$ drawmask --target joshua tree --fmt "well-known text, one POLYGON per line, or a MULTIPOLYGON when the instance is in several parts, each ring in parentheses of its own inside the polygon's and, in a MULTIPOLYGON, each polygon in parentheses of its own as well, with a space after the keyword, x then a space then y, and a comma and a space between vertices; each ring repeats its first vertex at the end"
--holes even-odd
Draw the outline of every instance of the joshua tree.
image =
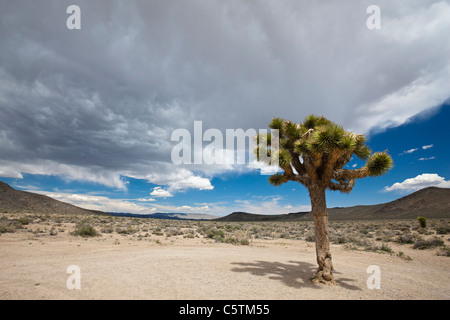
MULTIPOLYGON (((278 165, 284 172, 270 176, 269 181, 273 186, 278 186, 289 181, 295 181, 301 183, 308 189, 310 198, 315 229, 316 254, 318 266, 315 282, 334 283, 332 272, 333 268, 328 229, 328 217, 326 201, 326 190, 339 191, 348 194, 352 189, 356 179, 379 176, 389 171, 393 163, 391 158, 386 151, 372 153, 365 143, 366 139, 363 135, 345 131, 342 127, 325 118, 314 115, 310 115, 300 124, 275 117, 269 125, 270 128, 279 130, 279 146, 276 156, 278 156, 278 165), (353 155, 367 162, 363 167, 355 169, 343 169, 344 165, 350 161, 353 155)), ((265 135, 258 135, 256 153, 258 160, 268 162, 274 155, 273 149, 275 143, 270 133, 265 135), (265 153, 268 157, 259 157, 265 153)))

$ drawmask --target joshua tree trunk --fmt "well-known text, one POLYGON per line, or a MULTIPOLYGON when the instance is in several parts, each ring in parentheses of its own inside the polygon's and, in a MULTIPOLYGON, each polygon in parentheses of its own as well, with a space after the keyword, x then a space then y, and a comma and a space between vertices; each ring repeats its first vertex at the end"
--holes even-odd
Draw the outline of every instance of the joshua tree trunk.
POLYGON ((325 194, 325 188, 317 185, 312 185, 308 188, 309 190, 314 221, 315 231, 316 255, 318 266, 317 274, 314 280, 315 282, 334 283, 332 272, 333 268, 330 246, 328 226, 328 217, 325 194))

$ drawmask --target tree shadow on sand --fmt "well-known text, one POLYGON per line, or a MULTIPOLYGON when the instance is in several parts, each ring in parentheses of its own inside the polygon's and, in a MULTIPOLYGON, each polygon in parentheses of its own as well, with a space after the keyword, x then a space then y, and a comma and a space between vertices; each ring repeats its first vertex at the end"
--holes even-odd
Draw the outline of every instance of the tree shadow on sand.
MULTIPOLYGON (((312 278, 316 275, 317 266, 307 262, 291 261, 287 263, 268 261, 256 261, 251 263, 245 262, 234 262, 231 264, 239 266, 231 269, 231 271, 236 272, 247 272, 253 275, 264 277, 268 277, 270 279, 280 281, 287 286, 295 288, 303 288, 308 287, 318 289, 323 287, 312 282, 312 278)), ((337 278, 335 275, 335 279, 338 285, 349 290, 362 290, 358 287, 347 282, 353 282, 356 280, 345 278, 337 278)), ((334 275, 339 274, 339 272, 333 271, 334 275)))

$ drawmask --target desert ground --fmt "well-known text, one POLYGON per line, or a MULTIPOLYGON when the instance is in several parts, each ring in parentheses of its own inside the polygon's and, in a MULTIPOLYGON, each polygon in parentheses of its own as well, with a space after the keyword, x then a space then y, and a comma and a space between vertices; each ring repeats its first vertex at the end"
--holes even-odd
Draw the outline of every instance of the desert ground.
POLYGON ((238 300, 269 299, 273 300, 322 299, 356 300, 363 299, 436 299, 445 300, 450 298, 449 268, 449 222, 445 220, 428 220, 426 228, 420 227, 417 220, 355 221, 330 221, 330 234, 337 285, 316 284, 311 281, 316 269, 312 222, 267 223, 257 222, 240 223, 201 221, 184 221, 97 216, 37 215, 30 213, 2 213, 0 217, 0 300, 15 299, 125 299, 206 300, 211 299, 238 300), (379 289, 368 286, 367 281, 373 274, 368 267, 374 265, 379 267, 379 289), (70 286, 74 274, 68 266, 79 267, 78 289, 70 286))

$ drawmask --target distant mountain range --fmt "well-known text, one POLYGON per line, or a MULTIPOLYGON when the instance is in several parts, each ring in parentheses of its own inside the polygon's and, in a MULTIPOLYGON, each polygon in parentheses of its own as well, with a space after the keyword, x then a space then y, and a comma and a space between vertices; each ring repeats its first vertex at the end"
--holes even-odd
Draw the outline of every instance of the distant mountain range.
POLYGON ((210 220, 218 217, 212 215, 196 213, 159 213, 161 212, 150 214, 142 214, 124 213, 112 212, 108 212, 108 214, 115 216, 127 217, 140 218, 166 219, 175 220, 210 220))
MULTIPOLYGON (((417 191, 411 194, 391 202, 375 205, 362 205, 350 207, 337 207, 328 209, 329 220, 359 220, 396 219, 414 219, 420 216, 424 216, 428 218, 450 218, 450 188, 445 188, 429 187, 417 191)), ((217 221, 298 221, 307 221, 313 219, 311 212, 300 212, 285 214, 269 215, 255 214, 243 212, 234 212, 229 215, 214 220, 217 221)))
MULTIPOLYGON (((187 220, 237 221, 305 221, 312 220, 312 212, 298 212, 286 214, 265 215, 242 212, 234 212, 226 216, 218 218, 212 215, 195 213, 168 213, 138 214, 105 212, 85 209, 38 194, 14 189, 7 184, 0 181, 0 213, 30 212, 44 214, 58 213, 65 214, 85 214, 109 215, 130 217, 187 220)), ((450 218, 450 188, 428 187, 391 202, 375 205, 328 208, 329 220, 394 219, 407 219, 422 216, 429 218, 450 218)))

